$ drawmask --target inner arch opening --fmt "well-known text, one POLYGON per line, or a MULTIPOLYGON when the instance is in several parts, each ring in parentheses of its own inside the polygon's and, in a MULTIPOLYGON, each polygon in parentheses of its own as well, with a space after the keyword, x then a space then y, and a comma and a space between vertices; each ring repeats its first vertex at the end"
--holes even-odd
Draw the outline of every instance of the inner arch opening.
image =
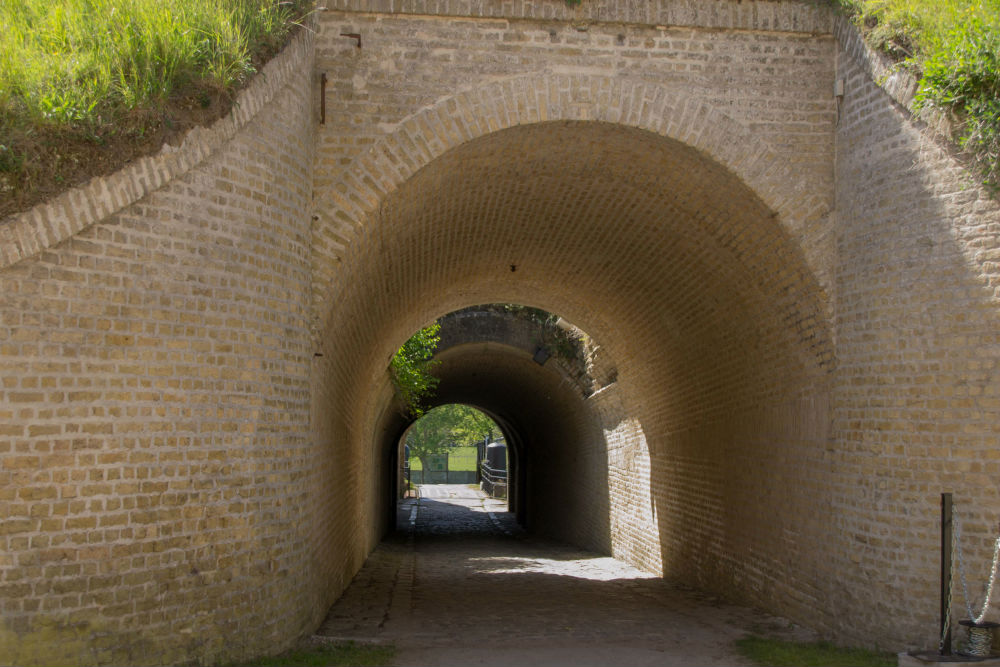
MULTIPOLYGON (((386 466, 387 488, 398 497, 406 444, 418 437, 443 441, 478 440, 455 432, 451 426, 468 412, 479 411, 495 426, 488 435, 493 439, 502 438, 509 456, 505 495, 518 524, 527 529, 610 554, 605 446, 598 416, 586 400, 601 388, 600 382, 614 377, 613 365, 592 338, 558 316, 540 309, 513 304, 485 304, 461 309, 438 318, 434 331, 439 335, 433 359, 426 363, 438 384, 421 402, 423 417, 401 403, 397 389, 397 410, 384 412, 386 420, 394 424, 378 430, 385 435, 384 450, 399 464, 386 466)), ((422 447, 420 453, 444 451, 445 446, 422 447)), ((439 482, 444 476, 432 473, 430 482, 439 482)), ((404 348, 419 339, 413 336, 404 348)))
POLYGON ((397 445, 397 455, 402 464, 393 471, 399 477, 396 530, 408 531, 412 529, 418 507, 424 512, 424 524, 431 523, 431 532, 467 533, 473 526, 481 529, 485 522, 454 521, 454 507, 448 509, 448 519, 434 513, 435 505, 442 501, 470 513, 486 513, 492 522, 499 524, 498 515, 507 514, 507 449, 505 437, 498 424, 483 412, 469 405, 454 403, 439 406, 420 415, 407 429, 397 445))

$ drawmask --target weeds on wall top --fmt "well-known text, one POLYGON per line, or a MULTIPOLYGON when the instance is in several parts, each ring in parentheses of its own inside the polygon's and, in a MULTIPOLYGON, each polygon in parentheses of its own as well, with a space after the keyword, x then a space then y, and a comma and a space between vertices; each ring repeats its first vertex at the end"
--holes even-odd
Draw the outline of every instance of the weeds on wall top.
POLYGON ((1000 188, 1000 0, 837 0, 859 27, 871 45, 887 54, 915 75, 919 82, 915 100, 916 109, 935 107, 949 115, 956 129, 954 140, 969 154, 989 191, 995 198, 1000 188))
POLYGON ((156 149, 175 132, 211 122, 226 113, 237 89, 286 43, 300 19, 310 10, 311 0, 0 0, 0 217, 22 209, 61 190, 117 168, 128 159, 156 149))

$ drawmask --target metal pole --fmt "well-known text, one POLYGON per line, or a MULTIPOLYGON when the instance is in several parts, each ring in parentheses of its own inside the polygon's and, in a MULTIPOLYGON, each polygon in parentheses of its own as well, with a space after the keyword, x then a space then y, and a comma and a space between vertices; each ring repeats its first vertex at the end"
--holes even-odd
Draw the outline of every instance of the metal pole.
POLYGON ((953 527, 952 504, 952 493, 942 493, 941 500, 941 621, 940 627, 944 629, 945 623, 949 626, 944 634, 944 638, 940 650, 940 655, 947 656, 952 655, 952 637, 949 614, 952 566, 952 535, 953 527))

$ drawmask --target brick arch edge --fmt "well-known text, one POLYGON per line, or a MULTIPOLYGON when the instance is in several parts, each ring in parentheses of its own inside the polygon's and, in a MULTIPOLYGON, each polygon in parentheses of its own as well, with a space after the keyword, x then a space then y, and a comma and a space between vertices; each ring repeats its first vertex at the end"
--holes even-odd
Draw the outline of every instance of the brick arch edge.
POLYGON ((442 98, 394 125, 386 136, 346 167, 341 181, 316 198, 312 241, 315 315, 314 326, 320 329, 338 265, 346 257, 353 242, 364 235, 368 221, 377 214, 381 202, 415 173, 448 150, 480 137, 515 126, 562 120, 607 122, 639 129, 686 144, 720 164, 745 183, 776 215, 777 222, 794 236, 801 236, 803 224, 828 214, 830 200, 822 193, 805 193, 797 189, 796 170, 742 124, 699 98, 685 97, 668 86, 595 74, 540 72, 495 81, 442 98))

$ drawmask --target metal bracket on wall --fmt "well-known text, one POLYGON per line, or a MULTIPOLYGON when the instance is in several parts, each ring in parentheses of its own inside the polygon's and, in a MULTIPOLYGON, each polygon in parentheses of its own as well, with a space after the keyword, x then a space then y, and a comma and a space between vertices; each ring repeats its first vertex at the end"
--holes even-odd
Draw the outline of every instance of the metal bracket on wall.
POLYGON ((326 85, 328 80, 325 72, 323 72, 320 79, 321 87, 321 124, 325 124, 326 108, 326 85))

